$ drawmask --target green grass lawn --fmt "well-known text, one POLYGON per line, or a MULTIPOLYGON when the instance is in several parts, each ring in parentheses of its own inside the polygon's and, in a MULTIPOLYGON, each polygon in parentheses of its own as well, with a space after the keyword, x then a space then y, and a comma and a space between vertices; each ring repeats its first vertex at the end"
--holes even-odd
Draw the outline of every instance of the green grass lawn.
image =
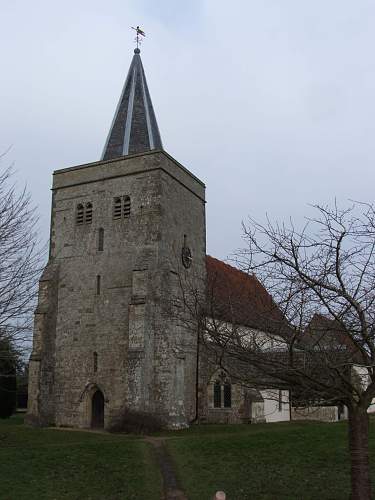
MULTIPOLYGON (((162 433, 175 464, 180 483, 190 500, 210 500, 218 489, 226 491, 229 500, 324 500, 347 499, 349 495, 349 459, 347 449, 347 423, 279 423, 281 424, 194 426, 189 430, 162 433)), ((161 493, 161 479, 152 451, 147 443, 140 437, 47 429, 33 429, 22 425, 22 417, 14 417, 8 420, 0 420, 0 500, 62 499, 77 500, 96 499, 159 500, 161 493)), ((370 445, 374 485, 375 481, 375 420, 371 420, 370 445)))
MULTIPOLYGON (((196 426, 174 437, 170 434, 166 444, 177 466, 181 485, 187 493, 190 500, 211 499, 215 490, 224 490, 228 496, 228 500, 299 500, 348 499, 350 490, 349 461, 347 449, 347 423, 325 423, 291 423, 227 426, 196 426)), ((375 485, 375 421, 372 421, 370 442, 373 478, 375 485)))
POLYGON ((149 446, 141 439, 128 436, 46 429, 34 429, 24 426, 21 417, 13 417, 8 420, 0 420, 0 499, 5 500, 29 500, 60 499, 79 500, 83 499, 160 500, 161 478, 149 446))

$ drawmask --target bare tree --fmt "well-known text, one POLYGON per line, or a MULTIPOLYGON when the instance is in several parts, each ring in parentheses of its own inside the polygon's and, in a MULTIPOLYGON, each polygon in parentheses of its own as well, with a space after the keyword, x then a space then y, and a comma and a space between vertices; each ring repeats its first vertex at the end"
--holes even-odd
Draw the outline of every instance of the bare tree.
POLYGON ((0 339, 10 343, 18 356, 25 356, 31 346, 31 338, 33 315, 37 290, 37 283, 41 272, 44 249, 41 248, 37 232, 37 220, 36 211, 31 202, 30 196, 25 189, 19 191, 13 180, 13 173, 11 167, 0 172, 0 339))
POLYGON ((232 379, 254 388, 265 389, 289 389, 300 406, 323 405, 347 406, 349 418, 349 445, 351 464, 352 498, 366 500, 371 498, 368 445, 369 420, 367 411, 375 395, 375 208, 371 205, 356 203, 348 209, 315 206, 317 217, 308 219, 302 231, 297 230, 291 222, 289 226, 269 222, 263 225, 251 219, 244 226, 244 234, 247 247, 236 256, 237 266, 247 273, 247 282, 233 290, 233 283, 226 284, 212 276, 207 279, 205 303, 186 301, 185 305, 193 316, 200 318, 201 343, 216 356, 216 361, 229 371, 232 379), (259 280, 270 295, 248 291, 252 280, 259 280), (251 324, 262 325, 253 328, 251 324))

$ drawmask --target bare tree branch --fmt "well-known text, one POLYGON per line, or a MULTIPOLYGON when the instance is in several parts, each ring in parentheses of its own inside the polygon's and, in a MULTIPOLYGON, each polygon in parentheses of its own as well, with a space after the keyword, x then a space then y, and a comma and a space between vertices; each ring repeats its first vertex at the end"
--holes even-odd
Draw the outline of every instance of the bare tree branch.
POLYGON ((10 342, 17 355, 25 357, 31 346, 31 338, 33 314, 35 307, 38 280, 41 272, 45 250, 41 246, 38 236, 38 218, 26 188, 19 190, 13 180, 14 176, 13 169, 10 167, 0 172, 0 339, 10 342))

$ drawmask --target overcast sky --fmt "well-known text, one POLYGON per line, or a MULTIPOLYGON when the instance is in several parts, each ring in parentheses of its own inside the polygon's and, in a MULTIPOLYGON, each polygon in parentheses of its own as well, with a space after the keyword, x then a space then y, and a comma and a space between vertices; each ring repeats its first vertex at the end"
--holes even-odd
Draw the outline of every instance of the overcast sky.
POLYGON ((309 211, 308 204, 318 202, 347 204, 349 199, 373 201, 375 184, 374 92, 375 86, 375 2, 363 0, 231 0, 137 0, 66 0, 59 2, 40 0, 1 3, 0 152, 12 147, 2 165, 14 161, 20 182, 26 182, 40 211, 42 236, 48 238, 51 176, 53 170, 98 160, 100 156, 133 53, 134 32, 129 27, 139 24, 147 33, 141 54, 165 150, 205 182, 207 187, 207 251, 223 259, 241 245, 241 222, 249 215, 261 220, 266 213, 280 221, 292 217, 298 220, 309 211))

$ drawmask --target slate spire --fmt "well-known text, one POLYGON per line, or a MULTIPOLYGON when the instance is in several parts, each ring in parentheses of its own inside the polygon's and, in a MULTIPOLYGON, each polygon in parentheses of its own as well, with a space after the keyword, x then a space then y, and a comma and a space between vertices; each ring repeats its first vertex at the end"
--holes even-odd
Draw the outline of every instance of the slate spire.
POLYGON ((105 145, 101 160, 107 160, 117 158, 126 155, 146 152, 155 149, 162 149, 162 144, 158 127, 140 55, 140 49, 136 48, 120 98, 105 145))

